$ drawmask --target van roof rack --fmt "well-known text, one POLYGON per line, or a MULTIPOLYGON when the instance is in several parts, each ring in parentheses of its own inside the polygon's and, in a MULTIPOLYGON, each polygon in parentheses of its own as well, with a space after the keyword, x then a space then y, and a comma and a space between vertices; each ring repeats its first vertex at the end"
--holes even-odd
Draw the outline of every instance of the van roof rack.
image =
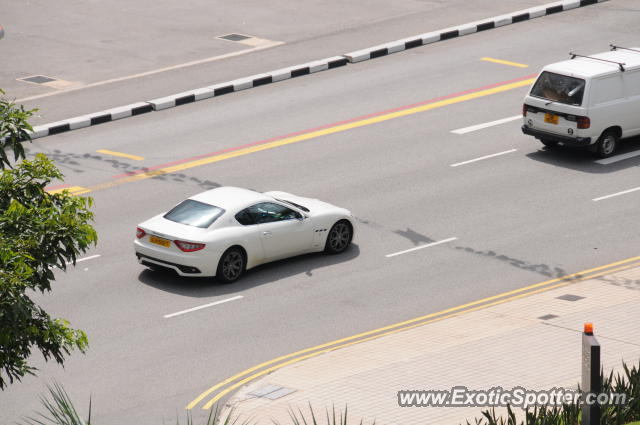
POLYGON ((612 44, 610 44, 611 49, 612 51, 619 50, 623 50, 635 52, 640 53, 640 50, 636 49, 619 46, 612 44))
POLYGON ((625 70, 624 65, 626 65, 626 63, 608 60, 584 55, 576 54, 572 52, 568 53, 571 55, 571 59, 575 59, 576 57, 580 57, 595 60, 604 62, 617 64, 622 72, 626 71, 625 70))

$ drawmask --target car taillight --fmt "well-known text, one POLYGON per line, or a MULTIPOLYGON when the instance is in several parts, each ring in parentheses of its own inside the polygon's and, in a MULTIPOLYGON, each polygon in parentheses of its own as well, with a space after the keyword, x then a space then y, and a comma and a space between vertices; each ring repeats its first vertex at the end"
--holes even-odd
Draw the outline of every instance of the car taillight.
POLYGON ((200 250, 204 248, 206 244, 198 243, 188 242, 176 240, 174 242, 178 248, 184 252, 191 252, 200 250))
POLYGON ((590 128, 590 121, 589 117, 582 116, 578 116, 580 117, 577 117, 577 128, 580 129, 586 129, 590 128))
POLYGON ((136 229, 136 234, 137 238, 141 238, 145 236, 146 234, 146 232, 142 229, 138 227, 136 229))
POLYGON ((526 114, 528 109, 526 104, 523 104, 522 113, 523 117, 526 117, 526 114))

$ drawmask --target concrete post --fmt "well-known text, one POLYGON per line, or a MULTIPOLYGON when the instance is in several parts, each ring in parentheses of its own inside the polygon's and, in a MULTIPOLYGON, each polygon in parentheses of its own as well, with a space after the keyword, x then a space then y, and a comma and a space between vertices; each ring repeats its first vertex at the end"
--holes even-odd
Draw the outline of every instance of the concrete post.
POLYGON ((581 384, 582 394, 582 416, 581 425, 600 425, 600 407, 596 400, 597 395, 601 392, 601 385, 600 372, 601 368, 600 359, 600 345, 593 334, 593 325, 590 323, 585 323, 582 338, 582 380, 581 384))

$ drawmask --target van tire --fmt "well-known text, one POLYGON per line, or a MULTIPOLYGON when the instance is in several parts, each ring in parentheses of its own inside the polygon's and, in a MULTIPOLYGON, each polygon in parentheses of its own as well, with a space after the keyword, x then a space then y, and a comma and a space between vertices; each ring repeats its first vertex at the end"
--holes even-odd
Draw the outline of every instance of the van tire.
POLYGON ((545 147, 550 148, 554 148, 558 146, 558 144, 557 142, 546 139, 539 139, 540 141, 545 147))
POLYGON ((597 156, 601 158, 606 158, 612 156, 615 152, 617 148, 618 142, 618 136, 616 132, 610 130, 606 130, 597 141, 597 156))

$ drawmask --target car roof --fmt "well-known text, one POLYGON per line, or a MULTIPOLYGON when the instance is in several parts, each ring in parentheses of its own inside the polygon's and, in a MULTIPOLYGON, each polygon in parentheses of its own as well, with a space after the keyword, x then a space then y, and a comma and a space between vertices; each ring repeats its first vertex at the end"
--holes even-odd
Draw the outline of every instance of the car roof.
POLYGON ((597 54, 589 55, 589 58, 580 57, 555 63, 545 66, 543 70, 578 77, 587 78, 620 72, 619 66, 615 63, 609 63, 602 61, 591 59, 590 58, 596 58, 616 62, 624 63, 625 70, 630 70, 640 68, 640 48, 631 48, 639 52, 624 50, 616 50, 597 54))
POLYGON ((206 191, 193 196, 188 199, 190 199, 217 206, 228 211, 238 210, 255 203, 273 201, 273 198, 253 190, 229 186, 225 186, 206 191))

